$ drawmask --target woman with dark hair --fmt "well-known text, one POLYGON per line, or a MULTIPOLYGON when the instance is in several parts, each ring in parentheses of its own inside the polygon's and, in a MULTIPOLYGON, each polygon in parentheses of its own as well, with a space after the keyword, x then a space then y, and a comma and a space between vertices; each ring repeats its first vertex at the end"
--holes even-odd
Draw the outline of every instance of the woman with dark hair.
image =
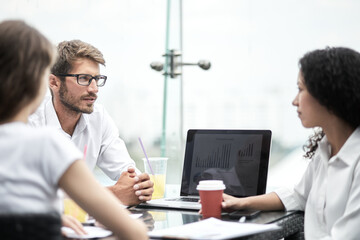
POLYGON ((360 235, 360 148, 360 54, 352 49, 338 47, 312 51, 306 54, 299 60, 298 93, 293 102, 303 126, 307 128, 317 128, 316 132, 309 140, 305 148, 306 152, 305 157, 312 159, 301 180, 292 190, 282 189, 264 195, 245 198, 237 198, 224 194, 223 209, 228 210, 243 209, 248 208, 264 210, 305 210, 305 239, 358 239, 360 235))
MULTIPOLYGON (((43 127, 43 128, 34 129, 27 125, 27 119, 37 108, 41 102, 48 86, 48 77, 50 73, 50 67, 55 59, 55 48, 43 35, 34 28, 21 21, 5 21, 0 23, 0 197, 0 214, 40 214, 54 212, 60 212, 57 191, 60 187, 85 210, 106 226, 122 239, 148 239, 146 227, 141 221, 133 219, 129 216, 129 212, 122 207, 119 200, 96 181, 82 159, 82 153, 67 139, 55 130, 43 127)), ((32 235, 27 238, 32 239, 32 235)))

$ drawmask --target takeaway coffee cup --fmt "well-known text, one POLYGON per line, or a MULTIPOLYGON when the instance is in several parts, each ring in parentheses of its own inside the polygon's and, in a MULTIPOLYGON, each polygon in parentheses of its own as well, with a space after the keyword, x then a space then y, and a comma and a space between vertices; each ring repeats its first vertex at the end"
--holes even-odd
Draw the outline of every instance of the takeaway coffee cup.
POLYGON ((200 181, 197 187, 197 189, 199 192, 202 208, 202 214, 204 219, 210 217, 221 218, 221 209, 222 195, 225 188, 225 185, 224 185, 222 180, 203 180, 205 181, 200 181))

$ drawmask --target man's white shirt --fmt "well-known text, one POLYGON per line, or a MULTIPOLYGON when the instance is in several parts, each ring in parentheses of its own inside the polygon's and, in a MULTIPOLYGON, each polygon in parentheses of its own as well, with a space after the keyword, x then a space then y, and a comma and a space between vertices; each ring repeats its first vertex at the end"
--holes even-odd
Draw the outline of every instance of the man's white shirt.
POLYGON ((33 127, 48 126, 58 129, 62 134, 68 138, 82 151, 86 149, 86 163, 91 171, 97 166, 114 181, 118 180, 122 172, 127 170, 128 166, 135 166, 134 162, 131 158, 127 150, 124 141, 118 137, 118 130, 114 122, 104 108, 99 104, 94 104, 94 111, 90 114, 82 114, 76 126, 72 136, 68 134, 62 129, 52 102, 51 96, 47 96, 36 112, 29 117, 29 125, 33 126, 33 127))

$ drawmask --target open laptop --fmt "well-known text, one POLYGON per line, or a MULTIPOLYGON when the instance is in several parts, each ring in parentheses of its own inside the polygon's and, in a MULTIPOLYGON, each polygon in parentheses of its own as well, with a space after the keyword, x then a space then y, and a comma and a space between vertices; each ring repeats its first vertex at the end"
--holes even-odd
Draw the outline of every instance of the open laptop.
POLYGON ((223 180, 226 188, 223 192, 236 197, 244 197, 263 194, 266 192, 266 187, 271 139, 271 130, 196 130, 192 129, 188 130, 187 137, 183 170, 180 193, 180 197, 176 198, 166 198, 153 200, 140 204, 139 207, 163 208, 194 210, 198 210, 202 207, 198 202, 199 198, 199 194, 196 188, 200 180, 223 180))

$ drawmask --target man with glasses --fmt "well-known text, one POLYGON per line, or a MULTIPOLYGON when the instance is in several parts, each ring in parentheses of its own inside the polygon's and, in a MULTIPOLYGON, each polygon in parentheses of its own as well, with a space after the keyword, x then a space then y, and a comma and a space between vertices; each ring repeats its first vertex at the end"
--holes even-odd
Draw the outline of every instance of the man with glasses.
POLYGON ((58 46, 58 58, 51 70, 49 81, 49 86, 51 93, 51 97, 46 98, 42 105, 29 119, 29 123, 34 126, 48 125, 57 128, 66 136, 74 142, 77 147, 84 151, 84 157, 88 166, 92 171, 96 165, 108 176, 117 182, 115 185, 108 187, 125 205, 135 205, 151 199, 153 191, 153 184, 150 180, 149 175, 145 173, 141 174, 139 170, 135 169, 135 164, 129 155, 125 145, 118 135, 118 130, 114 122, 104 108, 100 105, 95 103, 99 88, 105 85, 107 77, 100 74, 100 64, 105 66, 105 61, 102 54, 98 49, 87 43, 77 40, 61 42, 58 46))

